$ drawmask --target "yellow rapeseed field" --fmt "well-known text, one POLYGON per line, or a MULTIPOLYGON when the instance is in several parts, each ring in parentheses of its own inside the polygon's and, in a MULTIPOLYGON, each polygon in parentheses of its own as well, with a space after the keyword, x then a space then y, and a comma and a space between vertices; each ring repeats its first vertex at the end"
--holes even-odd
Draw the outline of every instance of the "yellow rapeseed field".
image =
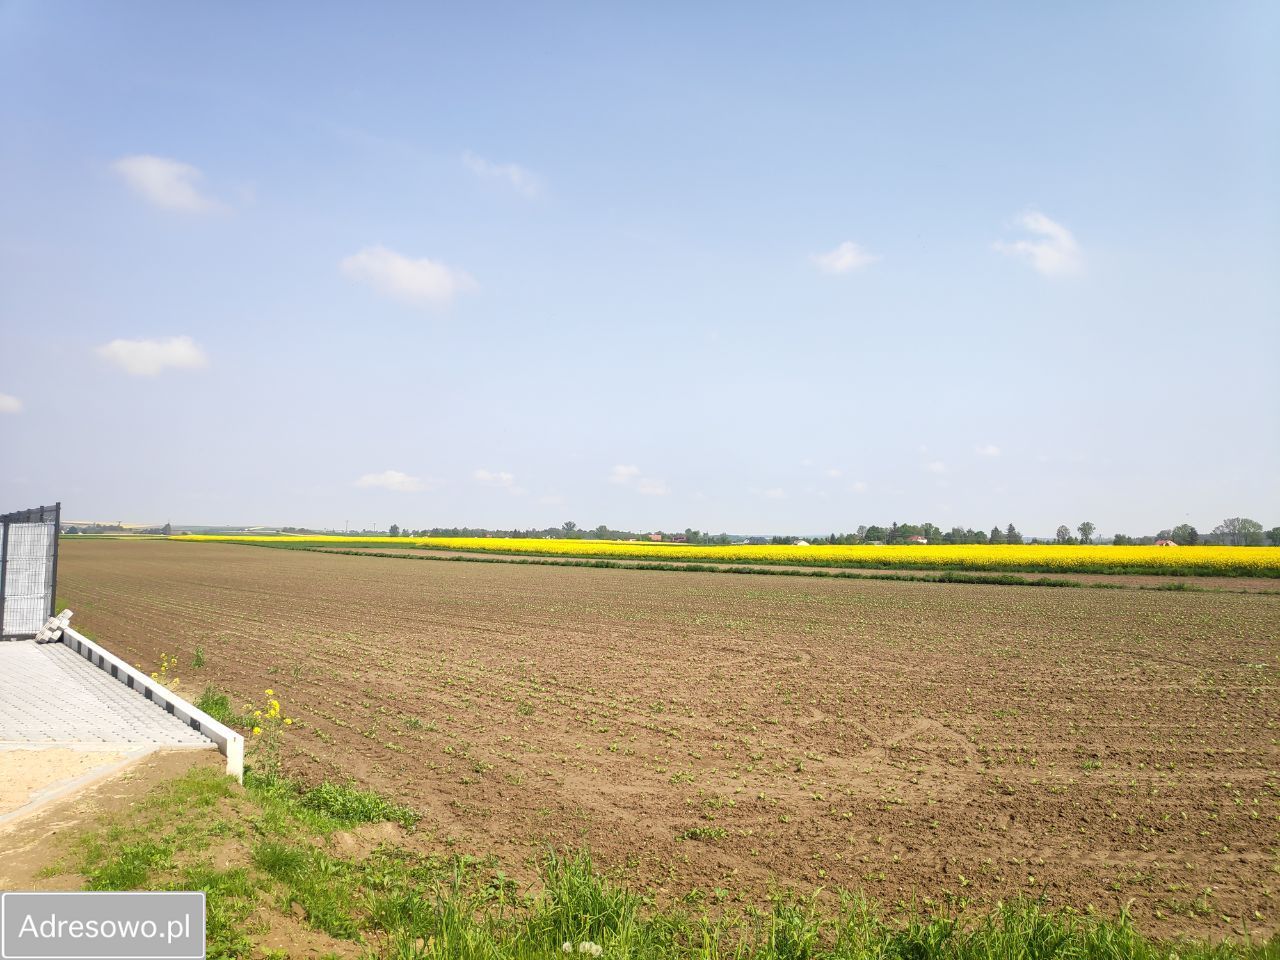
POLYGON ((601 559, 636 559, 655 562, 701 562, 725 564, 768 564, 843 567, 1059 572, 1110 572, 1133 571, 1217 575, 1280 577, 1280 548, 1203 546, 1185 547, 1032 544, 1020 545, 827 546, 750 545, 708 546, 669 543, 570 539, 355 537, 313 535, 301 536, 229 536, 189 535, 171 538, 176 540, 237 542, 284 546, 319 546, 414 547, 487 553, 601 559))

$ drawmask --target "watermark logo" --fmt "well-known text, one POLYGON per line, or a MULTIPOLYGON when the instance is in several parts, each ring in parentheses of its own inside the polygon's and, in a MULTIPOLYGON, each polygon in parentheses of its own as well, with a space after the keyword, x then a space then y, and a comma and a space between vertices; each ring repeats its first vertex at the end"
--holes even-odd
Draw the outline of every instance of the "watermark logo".
POLYGON ((195 892, 0 892, 0 960, 205 960, 205 893, 195 892))

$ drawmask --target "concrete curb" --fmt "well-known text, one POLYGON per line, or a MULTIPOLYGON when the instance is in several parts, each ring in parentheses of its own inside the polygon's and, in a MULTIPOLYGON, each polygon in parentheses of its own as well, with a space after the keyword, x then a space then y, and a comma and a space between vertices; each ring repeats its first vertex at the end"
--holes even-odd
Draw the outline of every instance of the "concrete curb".
POLYGON ((226 758, 226 769, 228 774, 243 782, 244 762, 244 740, 242 735, 227 727, 150 677, 129 665, 94 641, 88 639, 66 624, 72 612, 66 610, 60 617, 61 642, 99 668, 213 741, 226 758))

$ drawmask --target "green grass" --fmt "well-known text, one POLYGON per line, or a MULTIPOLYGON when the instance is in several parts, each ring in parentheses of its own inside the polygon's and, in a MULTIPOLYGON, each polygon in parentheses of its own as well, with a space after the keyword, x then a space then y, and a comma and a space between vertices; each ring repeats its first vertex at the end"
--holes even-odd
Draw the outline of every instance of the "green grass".
POLYGON ((1280 960, 1280 939, 1254 944, 1159 943, 1143 938, 1124 915, 1108 920, 1067 911, 1048 911, 1032 900, 1004 904, 985 916, 919 914, 908 920, 887 921, 872 902, 846 893, 822 901, 778 897, 765 907, 713 915, 683 907, 661 907, 601 875, 586 852, 546 856, 538 885, 522 890, 490 859, 422 854, 405 843, 384 844, 363 858, 340 857, 325 838, 352 824, 391 820, 413 822, 402 807, 354 787, 303 788, 283 780, 250 777, 244 790, 210 768, 198 768, 160 788, 134 808, 128 819, 107 824, 79 841, 79 866, 88 889, 204 889, 207 894, 209 958, 255 956, 264 913, 277 912, 337 940, 344 953, 365 957, 552 960, 584 943, 599 945, 603 958, 703 960, 980 960, 1121 960, 1280 960), (230 842, 239 846, 241 861, 220 869, 209 859, 211 849, 230 842))
POLYGON ((364 823, 395 822, 408 828, 418 821, 417 815, 407 808, 396 804, 375 793, 347 786, 330 783, 324 783, 301 793, 299 802, 303 808, 323 813, 343 825, 351 826, 364 823))
POLYGON ((214 719, 229 727, 241 727, 252 726, 249 718, 235 712, 231 705, 230 698, 225 694, 217 692, 213 687, 206 687, 194 705, 214 719))

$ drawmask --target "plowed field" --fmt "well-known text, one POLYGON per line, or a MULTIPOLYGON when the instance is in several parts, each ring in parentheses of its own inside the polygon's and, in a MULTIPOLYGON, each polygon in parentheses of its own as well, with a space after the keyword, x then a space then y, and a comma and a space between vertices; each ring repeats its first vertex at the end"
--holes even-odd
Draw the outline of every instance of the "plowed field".
POLYGON ((777 889, 860 888, 890 910, 909 898, 983 906, 1021 894, 1114 914, 1129 900, 1138 926, 1155 935, 1261 933, 1278 929, 1277 745, 1280 597, 767 577, 400 560, 179 542, 63 542, 60 592, 83 628, 132 661, 154 668, 162 652, 178 656, 183 690, 194 697, 207 683, 246 699, 271 686, 297 721, 287 741, 287 766, 301 777, 353 778, 424 812, 424 827, 456 850, 499 855, 516 875, 549 845, 592 848, 601 863, 658 896, 749 902, 777 889), (190 667, 198 644, 208 663, 190 667))

